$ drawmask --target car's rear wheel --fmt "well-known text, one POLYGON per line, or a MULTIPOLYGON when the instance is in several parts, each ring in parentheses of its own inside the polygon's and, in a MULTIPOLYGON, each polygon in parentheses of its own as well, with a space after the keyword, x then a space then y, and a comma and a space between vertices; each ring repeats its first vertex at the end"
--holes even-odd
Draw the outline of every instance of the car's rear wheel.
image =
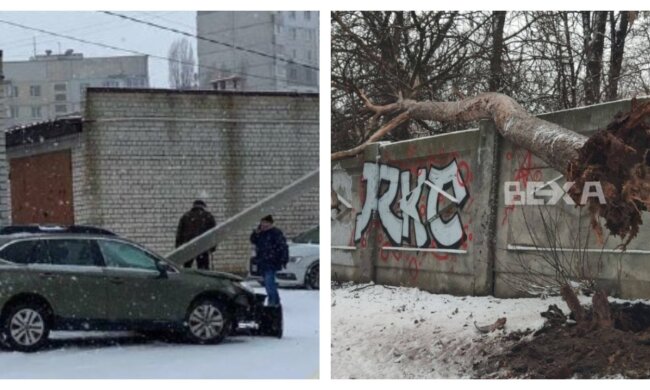
POLYGON ((222 341, 227 334, 230 327, 230 320, 229 315, 223 304, 215 299, 201 299, 194 303, 188 311, 186 322, 186 335, 190 342, 201 344, 216 344, 222 341))
POLYGON ((305 287, 309 289, 319 290, 319 263, 316 263, 310 267, 307 272, 305 279, 305 287))
POLYGON ((48 309, 41 304, 37 303, 26 302, 17 304, 9 308, 7 314, 4 318, 3 328, 6 342, 10 349, 25 352, 33 352, 42 348, 47 342, 49 334, 50 328, 48 321, 48 309))

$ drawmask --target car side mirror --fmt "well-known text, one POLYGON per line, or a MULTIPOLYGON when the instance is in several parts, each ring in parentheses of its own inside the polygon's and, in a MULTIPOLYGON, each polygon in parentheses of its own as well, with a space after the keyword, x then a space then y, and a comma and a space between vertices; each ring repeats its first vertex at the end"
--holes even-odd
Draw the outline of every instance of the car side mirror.
POLYGON ((159 277, 162 278, 168 278, 167 264, 165 262, 161 261, 157 261, 156 263, 156 267, 158 270, 160 274, 159 277))

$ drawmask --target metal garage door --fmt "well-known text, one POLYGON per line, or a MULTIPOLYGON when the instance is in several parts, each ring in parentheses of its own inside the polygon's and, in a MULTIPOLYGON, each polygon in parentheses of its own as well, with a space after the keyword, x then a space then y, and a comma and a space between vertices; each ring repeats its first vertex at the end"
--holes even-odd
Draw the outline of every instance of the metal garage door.
POLYGON ((54 152, 19 158, 11 158, 10 163, 10 170, 12 217, 12 224, 74 224, 72 189, 72 179, 71 156, 70 150, 54 152))

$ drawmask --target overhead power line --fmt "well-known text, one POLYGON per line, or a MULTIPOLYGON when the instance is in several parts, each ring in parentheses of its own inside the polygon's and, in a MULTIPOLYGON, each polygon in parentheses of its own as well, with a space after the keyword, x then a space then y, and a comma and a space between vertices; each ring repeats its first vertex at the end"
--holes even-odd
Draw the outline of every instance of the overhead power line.
MULTIPOLYGON (((83 30, 83 35, 93 34, 97 32, 101 32, 116 29, 115 24, 123 24, 116 20, 109 22, 99 23, 95 23, 91 25, 78 26, 74 28, 64 30, 62 33, 71 33, 73 32, 81 34, 83 30), (113 26, 109 28, 97 28, 104 26, 109 26, 113 26)), ((12 48, 16 48, 26 46, 32 46, 34 37, 38 39, 42 36, 47 34, 41 35, 36 35, 32 37, 21 39, 14 40, 9 44, 4 45, 4 49, 12 48)))
POLYGON ((150 12, 140 11, 134 13, 139 14, 143 14, 146 19, 148 17, 157 19, 186 28, 192 29, 195 27, 180 22, 176 20, 169 19, 159 15, 160 14, 166 14, 175 12, 179 12, 177 11, 170 11, 150 12))
POLYGON ((153 27, 169 31, 193 38, 232 48, 241 51, 273 59, 293 65, 297 65, 312 70, 319 71, 319 67, 294 61, 275 56, 270 54, 247 48, 237 45, 219 41, 183 31, 170 27, 163 26, 158 24, 121 14, 109 11, 98 11, 103 13, 153 27))
POLYGON ((260 79, 275 80, 289 82, 294 82, 294 81, 286 79, 264 76, 249 74, 241 72, 237 72, 229 71, 214 67, 202 65, 197 65, 193 63, 174 59, 168 57, 145 53, 139 51, 115 46, 98 42, 90 41, 85 39, 46 30, 0 19, 0 23, 2 23, 27 30, 36 31, 45 34, 67 39, 78 42, 110 49, 118 51, 127 52, 132 54, 148 56, 154 58, 173 62, 186 65, 191 65, 206 69, 227 73, 233 73, 237 75, 260 79))
MULTIPOLYGON (((166 14, 175 12, 179 11, 153 12, 147 12, 141 11, 135 13, 146 19, 149 17, 162 20, 173 25, 181 26, 190 29, 190 31, 195 29, 197 27, 181 23, 175 20, 169 18, 165 18, 157 15, 155 15, 159 13, 166 14)), ((237 31, 247 29, 258 26, 272 24, 272 21, 266 20, 261 22, 256 22, 244 25, 240 25, 236 27, 232 28, 223 28, 205 33, 203 34, 211 34, 209 35, 230 31, 237 31)))

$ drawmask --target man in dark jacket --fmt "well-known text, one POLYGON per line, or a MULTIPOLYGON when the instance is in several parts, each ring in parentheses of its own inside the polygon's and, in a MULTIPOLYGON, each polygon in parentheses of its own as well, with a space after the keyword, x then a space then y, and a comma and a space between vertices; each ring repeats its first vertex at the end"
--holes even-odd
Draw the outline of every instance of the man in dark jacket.
POLYGON ((264 283, 267 293, 269 306, 280 306, 280 299, 277 287, 276 272, 282 269, 288 261, 288 249, 286 240, 281 230, 273 226, 273 219, 271 214, 261 219, 259 226, 251 233, 250 240, 256 247, 256 259, 259 270, 264 279, 264 283))
MULTIPOLYGON (((206 210, 207 206, 205 202, 201 200, 197 200, 193 202, 193 207, 181 217, 177 230, 176 237, 176 248, 199 236, 208 230, 216 226, 215 218, 211 213, 206 210)), ((209 252, 205 252, 196 257, 197 268, 202 269, 209 269, 209 252)), ((193 259, 184 264, 184 268, 191 268, 193 259)), ((215 248, 211 248, 210 251, 214 252, 215 248)))

